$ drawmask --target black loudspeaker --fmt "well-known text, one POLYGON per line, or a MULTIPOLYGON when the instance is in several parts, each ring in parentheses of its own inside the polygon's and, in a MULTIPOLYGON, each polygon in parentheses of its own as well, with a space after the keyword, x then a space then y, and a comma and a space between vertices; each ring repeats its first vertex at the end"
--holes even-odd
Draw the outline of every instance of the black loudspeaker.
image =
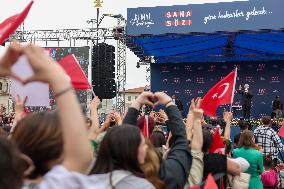
POLYGON ((101 99, 111 99, 115 97, 116 93, 115 72, 115 47, 111 45, 109 45, 105 43, 99 43, 98 45, 94 46, 92 54, 92 83, 93 89, 96 95, 101 99))

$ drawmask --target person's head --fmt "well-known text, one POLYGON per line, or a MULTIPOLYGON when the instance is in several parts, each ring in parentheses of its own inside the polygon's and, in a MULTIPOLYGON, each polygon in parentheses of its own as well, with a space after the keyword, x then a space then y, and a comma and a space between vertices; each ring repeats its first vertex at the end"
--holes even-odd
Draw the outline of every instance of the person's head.
POLYGON ((240 136, 238 147, 251 148, 253 148, 255 145, 255 139, 253 134, 254 133, 248 130, 246 130, 242 132, 240 136))
POLYGON ((239 123, 240 130, 243 131, 248 129, 248 123, 246 121, 242 120, 240 120, 239 123))
POLYGON ((146 155, 145 162, 141 167, 144 173, 146 179, 150 182, 158 189, 163 188, 164 185, 162 181, 160 180, 159 175, 161 158, 156 150, 152 144, 149 139, 146 139, 146 143, 148 146, 147 154, 146 155))
POLYGON ((100 145, 97 156, 97 160, 91 173, 94 174, 100 174, 112 172, 114 170, 126 170, 132 172, 136 176, 143 177, 144 175, 141 169, 141 165, 145 163, 145 159, 148 147, 143 136, 140 131, 138 127, 129 125, 123 125, 113 128, 107 132, 100 145))
MULTIPOLYGON (((148 127, 149 137, 152 133, 154 128, 155 128, 156 124, 154 118, 153 118, 150 116, 148 116, 148 127)), ((143 130, 145 118, 145 116, 140 116, 137 121, 137 125, 140 129, 142 132, 143 130)))
POLYGON ((63 156, 63 142, 62 131, 58 116, 55 112, 49 113, 45 113, 41 112, 41 113, 30 114, 20 121, 13 132, 11 138, 15 143, 18 147, 21 152, 30 158, 33 162, 35 166, 35 170, 27 177, 31 179, 37 178, 43 176, 55 165, 61 163, 63 156))
POLYGON ((22 187, 24 170, 23 172, 22 162, 20 158, 20 154, 18 150, 14 144, 13 143, 2 136, 0 136, 0 184, 0 188, 7 189, 19 189, 22 187))
POLYGON ((246 89, 250 88, 249 87, 249 84, 245 84, 244 87, 246 89))
POLYGON ((214 118, 210 120, 212 125, 215 126, 218 124, 218 119, 214 118))
POLYGON ((203 141, 202 152, 207 153, 209 150, 211 146, 212 142, 212 134, 210 130, 205 129, 201 130, 203 131, 203 141))
POLYGON ((267 125, 266 126, 270 125, 271 121, 271 118, 269 116, 266 116, 262 117, 261 121, 263 125, 267 125))
POLYGON ((211 132, 212 133, 214 133, 214 129, 212 125, 210 124, 204 124, 203 126, 202 124, 202 129, 205 130, 207 130, 211 132))
POLYGON ((274 161, 272 159, 272 155, 271 154, 263 156, 263 163, 266 170, 269 169, 273 169, 275 166, 274 161))

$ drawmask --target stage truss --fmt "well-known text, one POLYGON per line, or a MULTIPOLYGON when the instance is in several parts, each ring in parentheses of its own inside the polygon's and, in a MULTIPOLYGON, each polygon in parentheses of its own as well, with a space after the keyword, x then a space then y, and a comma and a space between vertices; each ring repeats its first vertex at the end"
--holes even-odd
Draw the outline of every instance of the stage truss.
POLYGON ((31 30, 27 31, 23 30, 18 30, 10 37, 8 41, 17 40, 21 42, 27 42, 35 44, 38 42, 45 42, 45 46, 48 46, 48 42, 57 42, 58 47, 60 46, 60 42, 69 41, 70 47, 76 46, 76 42, 86 42, 86 44, 92 48, 92 46, 100 42, 104 42, 108 39, 117 39, 117 45, 116 80, 117 85, 116 98, 116 110, 120 112, 124 112, 125 108, 125 95, 123 91, 125 91, 126 79, 126 52, 125 33, 125 29, 126 23, 124 18, 118 18, 118 23, 117 27, 111 28, 100 28, 78 29, 71 29, 49 30, 31 30), (114 31, 118 28, 123 28, 122 32, 118 35, 114 31))

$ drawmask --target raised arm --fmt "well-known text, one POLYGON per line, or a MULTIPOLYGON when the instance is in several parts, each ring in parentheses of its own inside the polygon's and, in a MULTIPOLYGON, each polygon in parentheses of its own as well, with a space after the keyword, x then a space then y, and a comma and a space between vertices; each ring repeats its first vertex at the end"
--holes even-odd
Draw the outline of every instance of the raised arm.
MULTIPOLYGON (((199 97, 196 100, 194 99, 191 100, 191 105, 190 103, 189 111, 187 117, 186 123, 185 124, 186 128, 187 140, 191 141, 192 140, 193 132, 192 132, 193 130, 194 118, 195 120, 194 115, 194 109, 199 109, 200 104, 201 100, 199 97)), ((203 120, 202 118, 201 121, 203 120)))
POLYGON ((90 105, 90 109, 92 124, 90 129, 89 130, 88 137, 91 141, 92 140, 96 139, 100 132, 100 127, 98 113, 98 108, 100 104, 100 99, 96 96, 92 101, 90 105))
POLYGON ((167 158, 162 162, 161 166, 160 175, 161 179, 165 182, 166 188, 183 188, 186 182, 191 164, 192 157, 189 150, 188 142, 186 138, 185 126, 184 125, 181 114, 178 109, 172 101, 170 97, 164 93, 160 92, 155 92, 155 96, 158 100, 157 104, 164 105, 166 108, 166 112, 168 116, 169 120, 167 121, 168 131, 171 131, 172 135, 172 140, 173 142, 168 153, 167 158))
MULTIPOLYGON (((13 133, 16 125, 22 118, 24 118, 26 114, 25 113, 24 108, 25 110, 25 104, 27 100, 27 96, 23 99, 21 99, 19 95, 17 95, 14 103, 16 105, 14 106, 15 112, 15 117, 12 127, 10 131, 10 135, 14 134, 13 133)), ((8 136, 10 137, 12 136, 8 136)))
POLYGON ((225 138, 229 140, 230 140, 231 129, 231 125, 230 125, 232 118, 233 120, 233 116, 232 112, 230 112, 224 111, 223 116, 223 118, 226 124, 225 128, 224 137, 225 138))
POLYGON ((193 132, 192 133, 193 127, 193 120, 194 122, 193 112, 195 104, 194 98, 193 100, 192 98, 191 103, 189 109, 189 111, 187 115, 187 119, 185 124, 186 128, 187 140, 191 141, 192 140, 193 132))
POLYGON ((48 83, 55 94, 55 98, 58 106, 58 112, 59 116, 62 126, 63 131, 64 151, 64 158, 63 163, 64 167, 71 171, 75 171, 83 173, 86 173, 89 167, 92 160, 92 154, 91 145, 87 137, 87 132, 82 112, 77 100, 77 99, 69 78, 59 64, 47 56, 42 49, 33 45, 29 45, 23 49, 34 72, 34 75, 25 81, 24 83, 28 83, 34 81, 39 81, 43 82, 48 83))
POLYGON ((155 105, 149 100, 154 98, 154 94, 151 92, 144 92, 138 96, 136 100, 132 103, 128 110, 126 115, 123 121, 123 124, 136 125, 137 125, 137 116, 138 118, 140 108, 145 104, 150 106, 152 107, 155 105))
POLYGON ((202 151, 203 141, 203 137, 201 121, 203 116, 203 110, 201 109, 194 109, 193 112, 193 130, 194 132, 191 143, 191 149, 194 150, 198 151, 202 151))

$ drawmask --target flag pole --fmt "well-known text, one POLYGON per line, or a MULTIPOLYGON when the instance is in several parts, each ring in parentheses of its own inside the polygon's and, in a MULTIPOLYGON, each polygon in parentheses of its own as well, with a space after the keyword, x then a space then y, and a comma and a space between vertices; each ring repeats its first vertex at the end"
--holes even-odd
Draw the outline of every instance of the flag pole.
POLYGON ((92 93, 94 97, 96 96, 92 88, 92 93))
POLYGON ((93 87, 94 86, 90 85, 91 87, 92 93, 95 99, 96 95, 94 91, 93 88, 93 87))
POLYGON ((232 105, 234 100, 235 90, 236 83, 237 73, 237 67, 235 67, 235 73, 234 84, 232 92, 231 102, 230 107, 230 112, 232 112, 232 105))

